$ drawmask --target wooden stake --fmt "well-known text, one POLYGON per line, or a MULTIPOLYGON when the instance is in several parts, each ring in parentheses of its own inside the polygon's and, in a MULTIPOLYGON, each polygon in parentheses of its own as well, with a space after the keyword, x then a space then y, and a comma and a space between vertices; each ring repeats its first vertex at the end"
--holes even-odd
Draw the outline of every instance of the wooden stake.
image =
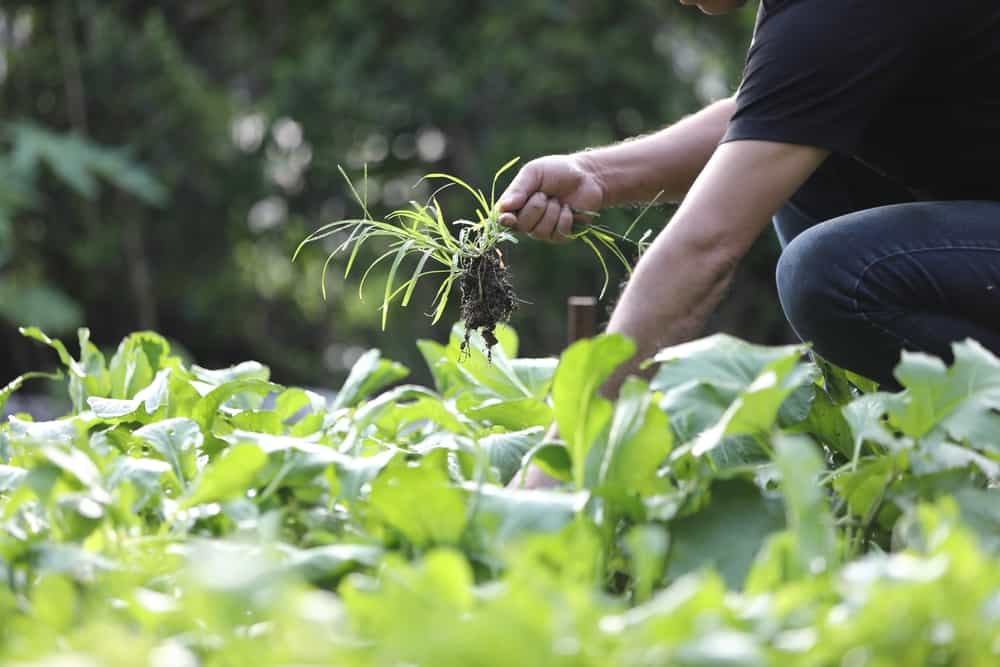
POLYGON ((596 333, 597 307, 597 299, 590 296, 577 296, 568 298, 568 345, 582 339, 593 337, 596 333))

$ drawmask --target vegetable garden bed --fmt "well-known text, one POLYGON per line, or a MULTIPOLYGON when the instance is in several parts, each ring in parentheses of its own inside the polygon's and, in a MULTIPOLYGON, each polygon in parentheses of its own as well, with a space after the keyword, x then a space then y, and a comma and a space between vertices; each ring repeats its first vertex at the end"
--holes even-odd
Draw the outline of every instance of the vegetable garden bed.
MULTIPOLYGON (((448 344, 418 342, 434 377, 434 388, 402 384, 408 370, 369 351, 333 400, 273 383, 266 368, 252 361, 221 371, 185 365, 156 333, 135 333, 107 360, 81 331, 78 357, 36 329, 23 332, 56 350, 67 375, 73 414, 45 423, 14 415, 0 430, 0 663, 38 666, 338 665, 504 666, 647 665, 996 665, 1000 657, 1000 506, 994 485, 1000 474, 1000 362, 974 342, 958 344, 952 369, 925 355, 906 355, 897 371, 906 392, 880 394, 858 377, 803 361, 803 347, 764 348, 719 335, 660 352, 652 381, 630 379, 615 403, 599 397, 597 388, 633 347, 623 337, 603 336, 575 343, 558 359, 518 359, 516 334, 501 325, 490 364, 480 337, 462 354, 463 330, 456 327, 448 344), (550 492, 517 489, 516 473, 532 459, 565 483, 550 492), (542 443, 545 427, 556 421, 566 447, 542 443)), ((24 382, 20 378, 0 392, 0 405, 24 382)))

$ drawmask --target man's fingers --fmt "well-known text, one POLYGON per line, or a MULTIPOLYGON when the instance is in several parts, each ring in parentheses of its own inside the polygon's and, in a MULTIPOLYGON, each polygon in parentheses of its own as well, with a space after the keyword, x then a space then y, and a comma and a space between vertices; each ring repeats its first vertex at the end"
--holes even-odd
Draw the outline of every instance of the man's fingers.
POLYGON ((548 199, 542 192, 537 192, 530 197, 517 215, 516 227, 517 231, 529 234, 533 232, 535 228, 541 220, 547 209, 548 203, 548 199))
POLYGON ((574 216, 572 208, 564 204, 560 212, 556 229, 553 240, 560 243, 568 241, 573 227, 574 216))
POLYGON ((559 201, 555 199, 549 199, 544 213, 531 234, 532 237, 543 241, 552 241, 559 219, 562 207, 559 201))
POLYGON ((538 192, 541 185, 541 174, 539 169, 530 164, 521 169, 499 199, 498 204, 502 213, 514 213, 521 209, 525 206, 532 195, 538 192))

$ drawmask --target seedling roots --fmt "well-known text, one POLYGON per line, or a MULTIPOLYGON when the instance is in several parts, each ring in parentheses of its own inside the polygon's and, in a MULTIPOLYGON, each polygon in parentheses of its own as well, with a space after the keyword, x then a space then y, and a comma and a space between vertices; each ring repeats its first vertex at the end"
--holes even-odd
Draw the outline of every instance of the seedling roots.
POLYGON ((464 353, 468 350, 472 331, 478 329, 488 347, 488 357, 492 357, 492 347, 498 343, 495 333, 495 328, 498 324, 507 322, 517 306, 517 298, 510 279, 510 270, 504 263, 500 250, 495 248, 482 254, 462 260, 462 272, 459 278, 461 293, 461 315, 465 322, 465 337, 461 348, 464 353))

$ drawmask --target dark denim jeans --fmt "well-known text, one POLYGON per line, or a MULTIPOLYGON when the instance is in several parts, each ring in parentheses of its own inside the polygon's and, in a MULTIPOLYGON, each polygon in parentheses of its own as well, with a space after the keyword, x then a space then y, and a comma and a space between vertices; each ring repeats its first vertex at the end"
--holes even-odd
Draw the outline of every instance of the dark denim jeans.
POLYGON ((788 321, 801 339, 812 343, 815 351, 829 361, 874 379, 888 389, 898 388, 893 372, 903 350, 923 351, 952 361, 951 343, 973 337, 994 353, 1000 354, 1000 201, 919 201, 910 193, 850 159, 833 155, 775 216, 774 223, 784 250, 777 266, 777 288, 788 321))

